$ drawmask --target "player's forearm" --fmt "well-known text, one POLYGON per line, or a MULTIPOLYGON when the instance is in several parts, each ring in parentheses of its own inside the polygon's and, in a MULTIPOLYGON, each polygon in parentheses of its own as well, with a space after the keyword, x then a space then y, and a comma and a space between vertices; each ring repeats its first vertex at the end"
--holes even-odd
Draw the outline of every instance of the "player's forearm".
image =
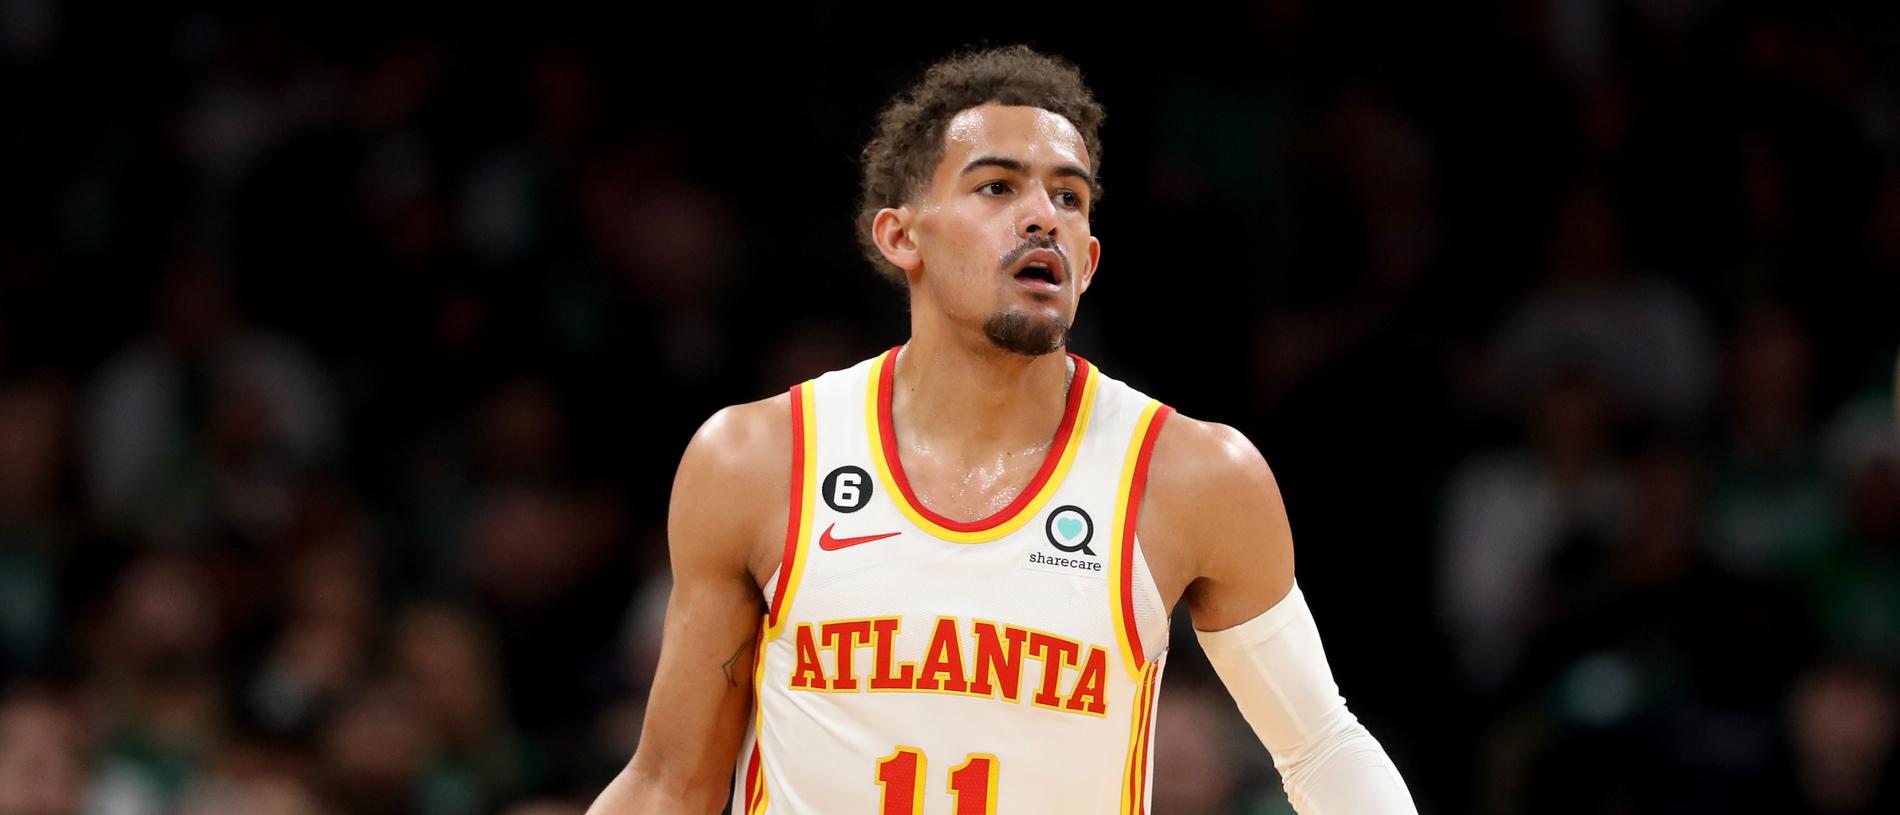
POLYGON ((681 780, 671 780, 646 771, 637 756, 602 792, 589 808, 586 815, 671 815, 675 813, 701 813, 715 815, 720 812, 728 797, 728 792, 722 783, 697 783, 681 780))
POLYGON ((1281 767, 1284 790, 1299 815, 1355 815, 1359 813, 1416 813, 1408 790, 1395 766, 1380 744, 1364 727, 1354 720, 1325 739, 1300 761, 1281 767))
POLYGON ((1292 803, 1302 815, 1416 815, 1416 811, 1402 779, 1385 751, 1348 709, 1333 680, 1315 624, 1297 584, 1281 602, 1254 619, 1218 632, 1196 631, 1201 645, 1243 714, 1273 758, 1292 803))

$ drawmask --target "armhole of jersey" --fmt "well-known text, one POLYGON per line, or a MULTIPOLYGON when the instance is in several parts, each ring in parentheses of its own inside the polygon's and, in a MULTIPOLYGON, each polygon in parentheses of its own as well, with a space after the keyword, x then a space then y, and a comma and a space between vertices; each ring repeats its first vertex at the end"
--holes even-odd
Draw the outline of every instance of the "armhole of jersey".
POLYGON ((795 594, 806 556, 810 535, 811 511, 816 469, 815 409, 812 397, 812 381, 806 381, 790 389, 790 413, 792 425, 791 468, 787 525, 780 563, 768 583, 768 604, 763 640, 774 640, 782 628, 795 594))
POLYGON ((1150 568, 1137 529, 1134 542, 1134 553, 1131 560, 1133 575, 1130 597, 1135 626, 1142 648, 1134 655, 1138 661, 1150 661, 1169 646, 1169 618, 1150 568))
MULTIPOLYGON (((1123 462, 1112 535, 1113 549, 1109 590, 1119 646, 1128 675, 1139 682, 1149 661, 1143 644, 1140 608, 1149 604, 1138 602, 1136 594, 1136 571, 1147 572, 1145 568, 1137 569, 1136 528, 1149 465, 1157 436, 1173 409, 1151 399, 1143 410, 1133 430, 1123 462)), ((1147 581, 1150 595, 1156 594, 1150 574, 1147 581)))

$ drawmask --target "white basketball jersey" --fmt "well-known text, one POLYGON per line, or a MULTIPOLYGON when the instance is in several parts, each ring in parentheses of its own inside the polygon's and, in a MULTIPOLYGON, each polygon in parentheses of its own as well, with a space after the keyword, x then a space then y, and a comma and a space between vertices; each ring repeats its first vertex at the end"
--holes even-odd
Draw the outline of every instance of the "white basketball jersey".
POLYGON ((793 477, 783 561, 765 589, 768 605, 756 660, 754 718, 738 758, 732 812, 831 815, 1004 815, 1145 812, 1148 804, 1155 701, 1166 654, 1167 617, 1136 540, 1135 527, 1149 456, 1169 409, 1076 358, 1063 419, 1040 470, 1012 504, 983 521, 957 522, 925 508, 913 495, 897 454, 890 413, 896 350, 792 387, 793 477))

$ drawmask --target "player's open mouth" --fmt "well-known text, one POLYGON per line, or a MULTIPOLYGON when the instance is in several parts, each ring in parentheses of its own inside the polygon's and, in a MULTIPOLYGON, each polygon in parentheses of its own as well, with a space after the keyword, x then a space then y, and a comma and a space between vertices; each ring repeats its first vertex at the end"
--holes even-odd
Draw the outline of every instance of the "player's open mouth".
POLYGON ((1059 256, 1051 250, 1042 249, 1030 253, 1023 258, 1015 272, 1014 277, 1018 283, 1033 290, 1053 292, 1059 290, 1063 279, 1063 266, 1059 256))

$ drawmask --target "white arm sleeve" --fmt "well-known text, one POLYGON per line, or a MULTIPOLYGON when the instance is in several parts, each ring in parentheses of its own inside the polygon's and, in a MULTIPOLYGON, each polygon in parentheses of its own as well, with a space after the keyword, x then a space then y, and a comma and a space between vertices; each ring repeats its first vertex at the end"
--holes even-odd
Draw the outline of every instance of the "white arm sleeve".
POLYGON ((1290 802, 1301 815, 1415 815, 1416 810, 1404 782, 1382 747, 1347 708, 1328 667, 1314 620, 1297 582, 1283 600, 1253 619, 1217 632, 1196 631, 1198 640, 1244 716, 1272 757, 1290 802))

